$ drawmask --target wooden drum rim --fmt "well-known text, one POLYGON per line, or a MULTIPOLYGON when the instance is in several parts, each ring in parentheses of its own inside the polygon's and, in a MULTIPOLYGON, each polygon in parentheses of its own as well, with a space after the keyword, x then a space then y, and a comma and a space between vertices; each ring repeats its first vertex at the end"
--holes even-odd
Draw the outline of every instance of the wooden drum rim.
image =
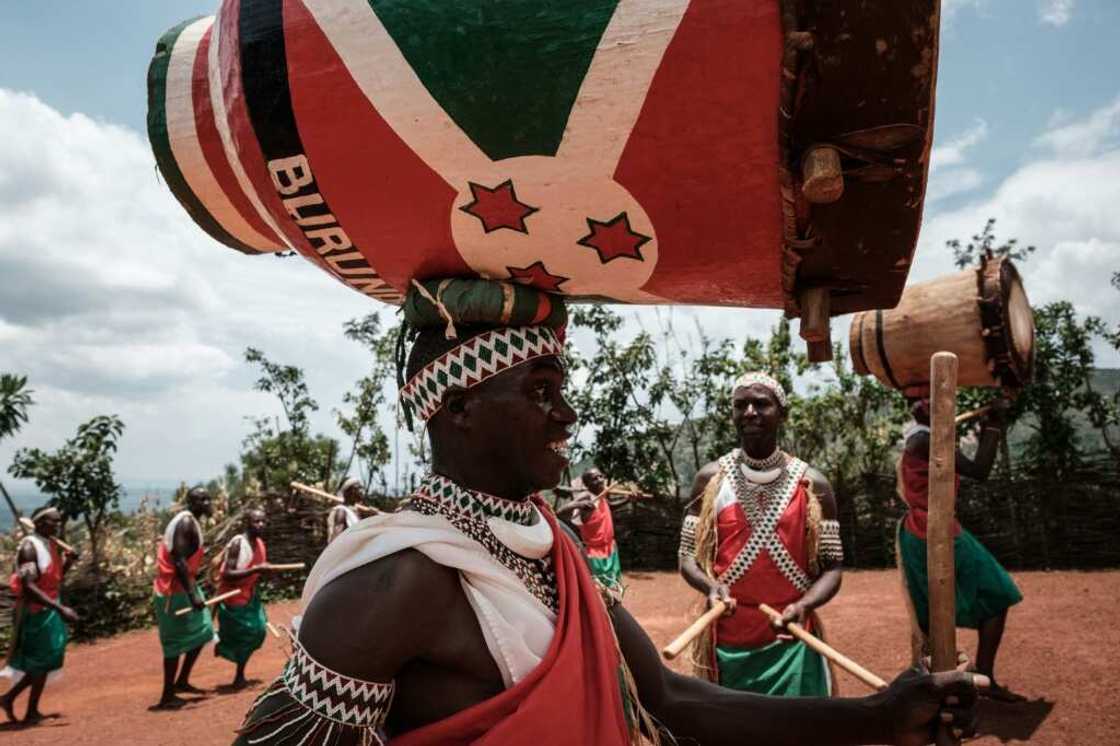
POLYGON ((1030 353, 1024 357, 1013 336, 1013 325, 1011 303, 1012 289, 1016 287, 1022 288, 1021 277, 1011 261, 1005 257, 986 257, 981 260, 981 265, 977 272, 978 294, 977 300, 988 363, 994 377, 1006 388, 1020 388, 1031 380, 1033 372, 1034 353, 1033 322, 1031 328, 1030 353))

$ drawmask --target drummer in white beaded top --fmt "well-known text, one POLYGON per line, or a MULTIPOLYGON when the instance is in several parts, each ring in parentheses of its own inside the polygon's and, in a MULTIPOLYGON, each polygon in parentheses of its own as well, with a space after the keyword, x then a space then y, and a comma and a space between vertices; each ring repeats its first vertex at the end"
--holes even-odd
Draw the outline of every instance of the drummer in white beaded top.
POLYGON ((740 447, 700 470, 693 485, 693 502, 683 523, 680 553, 680 573, 692 587, 706 595, 709 606, 719 600, 729 603, 729 611, 715 626, 714 633, 699 642, 693 656, 699 673, 730 688, 782 696, 827 696, 832 688, 825 661, 801 643, 792 643, 758 608, 761 602, 782 610, 783 620, 814 628, 813 612, 838 592, 842 577, 842 551, 835 498, 827 479, 818 471, 777 447, 779 430, 786 417, 787 397, 780 383, 762 371, 741 375, 732 388, 732 421, 739 435, 740 447))

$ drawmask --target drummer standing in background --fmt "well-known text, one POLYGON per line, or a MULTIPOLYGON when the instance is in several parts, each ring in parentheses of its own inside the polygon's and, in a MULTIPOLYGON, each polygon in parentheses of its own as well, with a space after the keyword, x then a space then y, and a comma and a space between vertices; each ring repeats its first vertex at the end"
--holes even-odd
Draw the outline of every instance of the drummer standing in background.
POLYGON ((365 496, 360 479, 349 477, 343 483, 338 491, 338 495, 343 499, 344 503, 334 507, 328 512, 327 521, 328 544, 349 527, 359 522, 360 518, 358 511, 365 496))
POLYGON ((187 702, 176 693, 204 693, 189 683, 190 674, 203 646, 214 638, 210 614, 205 610, 203 596, 197 584, 197 576, 204 556, 204 541, 199 519, 212 515, 211 497, 205 489, 197 487, 189 491, 186 499, 188 508, 175 515, 166 528, 157 548, 157 575, 153 584, 153 601, 163 655, 163 691, 156 709, 171 709, 183 706, 187 702), (194 610, 181 616, 174 613, 189 606, 194 610))
POLYGON ((693 658, 698 674, 733 689, 777 696, 829 696, 832 692, 831 676, 825 660, 802 642, 788 639, 758 607, 763 603, 782 611, 783 622, 798 622, 820 637, 820 623, 813 611, 828 602, 841 588, 843 555, 835 500, 830 484, 820 472, 778 447, 778 432, 786 417, 787 395, 779 382, 763 372, 754 372, 742 375, 733 385, 732 420, 740 438, 740 447, 698 471, 681 533, 680 572, 688 584, 706 596, 709 606, 720 600, 730 605, 727 613, 697 641, 693 658))
MULTIPOLYGON (((975 670, 989 677, 992 683, 984 695, 1007 702, 1023 701, 1023 697, 998 684, 994 675, 995 660, 1004 630, 1009 608, 1022 600, 1021 593, 1007 572, 982 544, 954 519, 956 626, 979 630, 975 670)), ((928 635, 929 610, 926 535, 928 508, 930 433, 930 401, 921 398, 912 407, 913 422, 904 432, 904 445, 899 467, 899 493, 908 506, 908 512, 901 521, 898 531, 899 558, 916 620, 923 634, 928 635)), ((957 450, 955 489, 959 489, 960 475, 981 481, 987 479, 993 467, 1000 439, 1003 435, 1002 422, 1007 403, 999 399, 992 407, 991 413, 983 422, 976 458, 970 459, 957 450)))
POLYGON ((78 614, 60 602, 61 580, 76 556, 67 552, 63 561, 57 544, 52 540, 62 524, 62 516, 56 507, 43 507, 33 513, 34 532, 23 538, 17 549, 16 570, 9 583, 16 600, 13 622, 13 641, 7 665, 0 674, 13 680, 13 685, 0 699, 0 705, 9 720, 15 722, 14 701, 25 689, 31 688, 23 724, 38 724, 44 717, 39 709, 39 701, 50 673, 62 668, 68 635, 66 624, 79 621, 78 614))
POLYGON ((576 525, 587 553, 589 565, 593 577, 609 587, 620 587, 622 580, 621 564, 615 537, 607 482, 599 468, 593 467, 582 474, 581 480, 585 490, 576 494, 575 500, 556 511, 558 516, 576 525))
POLYGON ((243 689, 248 683, 245 674, 245 667, 252 654, 263 645, 266 636, 267 618, 256 587, 261 574, 272 572, 273 568, 267 561, 267 551, 263 536, 266 520, 265 512, 257 507, 245 513, 245 531, 232 538, 226 548, 221 570, 218 595, 235 590, 240 594, 221 602, 218 610, 219 640, 214 654, 236 664, 236 672, 231 688, 243 689))

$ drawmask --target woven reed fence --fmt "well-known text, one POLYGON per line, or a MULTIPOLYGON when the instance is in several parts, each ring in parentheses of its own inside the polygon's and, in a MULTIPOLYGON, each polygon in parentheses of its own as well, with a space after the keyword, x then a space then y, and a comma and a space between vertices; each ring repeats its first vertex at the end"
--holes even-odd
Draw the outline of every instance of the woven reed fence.
MULTIPOLYGON (((1027 570, 1058 569, 1099 569, 1120 567, 1120 466, 1109 458, 1092 459, 1059 478, 1015 472, 1008 478, 994 474, 984 484, 963 480, 958 502, 959 519, 1007 568, 1027 570)), ((895 527, 905 508, 895 493, 895 475, 866 475, 856 487, 840 491, 837 499, 847 566, 859 568, 893 567, 895 527)), ((623 569, 644 570, 671 570, 677 567, 676 552, 684 504, 667 498, 624 506, 613 513, 623 569)))

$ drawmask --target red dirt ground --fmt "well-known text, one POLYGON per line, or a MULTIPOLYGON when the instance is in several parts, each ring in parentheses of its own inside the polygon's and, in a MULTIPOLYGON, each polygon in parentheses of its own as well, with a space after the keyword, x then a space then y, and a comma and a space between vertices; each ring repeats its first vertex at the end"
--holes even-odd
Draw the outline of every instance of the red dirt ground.
MULTIPOLYGON (((997 670, 1002 681, 1030 698, 1022 705, 983 704, 981 734, 974 744, 1024 743, 1053 745, 1118 743, 1120 712, 1112 699, 1120 653, 1120 572, 1100 573, 1022 573, 1015 575, 1027 599, 1012 611, 997 670)), ((209 693, 178 712, 151 712, 147 709, 158 697, 161 679, 159 644, 154 629, 130 633, 91 645, 74 645, 68 651, 64 678, 48 687, 43 699, 44 711, 61 713, 41 727, 23 730, 0 726, 0 743, 32 744, 226 744, 261 684, 251 691, 229 694, 219 688, 232 677, 233 666, 205 651, 199 661, 193 683, 209 693)), ((895 572, 848 572, 842 592, 822 613, 833 645, 888 680, 905 666, 909 657, 907 622, 895 572)), ((660 647, 684 627, 694 595, 674 573, 637 573, 628 576, 627 604, 660 647)), ((249 674, 267 681, 280 670, 285 652, 277 639, 271 637, 249 664, 249 674)), ((270 607, 270 620, 287 623, 295 609, 294 602, 270 607)), ((841 695, 863 694, 862 685, 841 673, 841 695)), ((975 633, 963 632, 960 645, 974 653, 975 633)), ((17 707, 21 715, 26 701, 23 696, 17 707)))

